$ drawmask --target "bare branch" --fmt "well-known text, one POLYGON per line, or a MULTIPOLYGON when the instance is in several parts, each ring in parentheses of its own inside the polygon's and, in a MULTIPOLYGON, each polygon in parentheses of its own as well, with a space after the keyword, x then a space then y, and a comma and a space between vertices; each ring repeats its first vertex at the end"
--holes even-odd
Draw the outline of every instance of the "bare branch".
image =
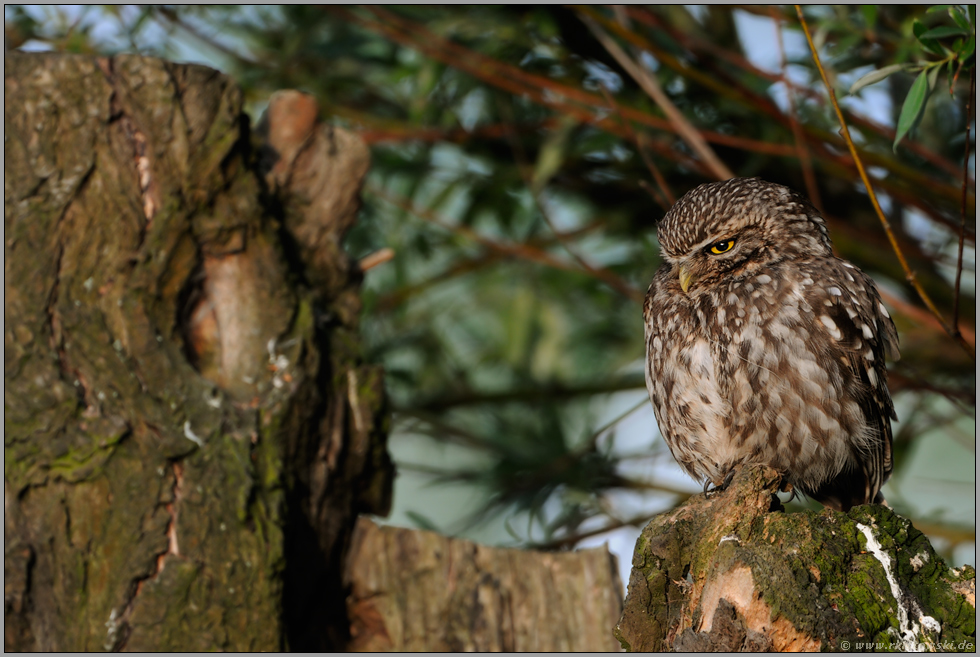
POLYGON ((963 266, 964 241, 966 230, 966 214, 967 192, 969 181, 969 167, 971 116, 971 104, 974 97, 975 85, 975 67, 971 70, 970 83, 970 89, 966 102, 966 126, 963 165, 963 174, 961 204, 961 224, 959 233, 958 248, 954 293, 952 328, 957 337, 960 333, 959 320, 961 277, 963 266))
POLYGON ((786 90, 789 107, 788 116, 802 171, 810 200, 821 214, 825 213, 810 155, 801 126, 797 117, 797 110, 795 97, 796 93, 787 75, 787 67, 782 30, 782 25, 775 7, 770 5, 770 10, 773 17, 780 57, 780 78, 786 90))
POLYGON ((658 186, 660 193, 650 189, 655 200, 665 212, 675 203, 676 198, 659 169, 651 159, 644 144, 634 130, 631 124, 623 115, 617 102, 604 86, 600 86, 603 95, 620 120, 632 141, 636 144, 637 150, 658 186))
POLYGON ((580 13, 580 18, 605 48, 667 115, 671 125, 676 132, 692 149, 706 165, 714 176, 720 180, 727 180, 735 177, 733 173, 717 156, 698 131, 683 115, 669 99, 654 75, 641 66, 626 54, 618 44, 589 16, 580 13))
POLYGON ((642 375, 636 376, 625 376, 621 379, 578 385, 557 382, 544 384, 530 388, 522 388, 510 389, 499 392, 466 392, 453 395, 441 395, 435 399, 417 404, 416 408, 434 412, 439 412, 454 407, 479 404, 492 404, 522 401, 527 402, 536 402, 547 399, 558 399, 645 389, 645 383, 642 375))

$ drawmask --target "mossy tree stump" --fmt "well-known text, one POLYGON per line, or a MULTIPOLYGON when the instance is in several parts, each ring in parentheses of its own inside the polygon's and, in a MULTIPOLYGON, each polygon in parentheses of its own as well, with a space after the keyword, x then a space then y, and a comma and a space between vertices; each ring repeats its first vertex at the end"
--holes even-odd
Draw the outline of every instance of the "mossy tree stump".
POLYGON ((625 608, 615 634, 625 648, 635 651, 758 651, 975 650, 975 572, 970 566, 957 571, 946 566, 922 533, 887 507, 875 505, 856 507, 846 514, 826 509, 820 512, 784 513, 776 494, 781 478, 772 469, 762 467, 740 470, 727 490, 693 496, 686 504, 651 521, 637 542, 625 608))

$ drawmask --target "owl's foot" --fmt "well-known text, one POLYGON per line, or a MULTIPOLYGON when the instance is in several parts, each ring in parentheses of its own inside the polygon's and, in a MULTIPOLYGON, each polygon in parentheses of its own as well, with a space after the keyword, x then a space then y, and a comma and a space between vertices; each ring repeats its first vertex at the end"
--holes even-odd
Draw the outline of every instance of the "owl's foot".
POLYGON ((720 485, 714 485, 712 481, 709 480, 704 483, 704 493, 708 496, 725 491, 734 478, 735 471, 733 468, 726 476, 720 485))

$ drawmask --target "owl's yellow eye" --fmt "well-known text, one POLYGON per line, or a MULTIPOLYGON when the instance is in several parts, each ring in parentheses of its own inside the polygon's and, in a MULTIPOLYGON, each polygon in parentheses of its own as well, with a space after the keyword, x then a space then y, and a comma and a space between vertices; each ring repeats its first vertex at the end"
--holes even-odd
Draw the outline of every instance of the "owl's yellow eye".
POLYGON ((710 252, 717 255, 722 254, 731 250, 735 243, 735 239, 731 239, 716 243, 710 247, 710 252))

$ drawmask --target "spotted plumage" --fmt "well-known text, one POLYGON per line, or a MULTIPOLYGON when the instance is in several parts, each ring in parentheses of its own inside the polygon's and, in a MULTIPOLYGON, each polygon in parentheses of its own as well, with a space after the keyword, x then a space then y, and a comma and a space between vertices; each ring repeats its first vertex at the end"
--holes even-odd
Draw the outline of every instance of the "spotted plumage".
POLYGON ((834 256, 824 220, 807 200, 785 187, 756 179, 736 179, 699 186, 680 199, 659 223, 658 234, 664 262, 651 283, 644 306, 647 353, 646 382, 662 434, 679 464, 694 478, 720 485, 738 465, 753 463, 773 465, 797 491, 839 510, 880 500, 879 490, 892 471, 892 439, 890 418, 896 418, 887 386, 885 355, 898 359, 898 335, 871 279, 853 265, 834 256))

